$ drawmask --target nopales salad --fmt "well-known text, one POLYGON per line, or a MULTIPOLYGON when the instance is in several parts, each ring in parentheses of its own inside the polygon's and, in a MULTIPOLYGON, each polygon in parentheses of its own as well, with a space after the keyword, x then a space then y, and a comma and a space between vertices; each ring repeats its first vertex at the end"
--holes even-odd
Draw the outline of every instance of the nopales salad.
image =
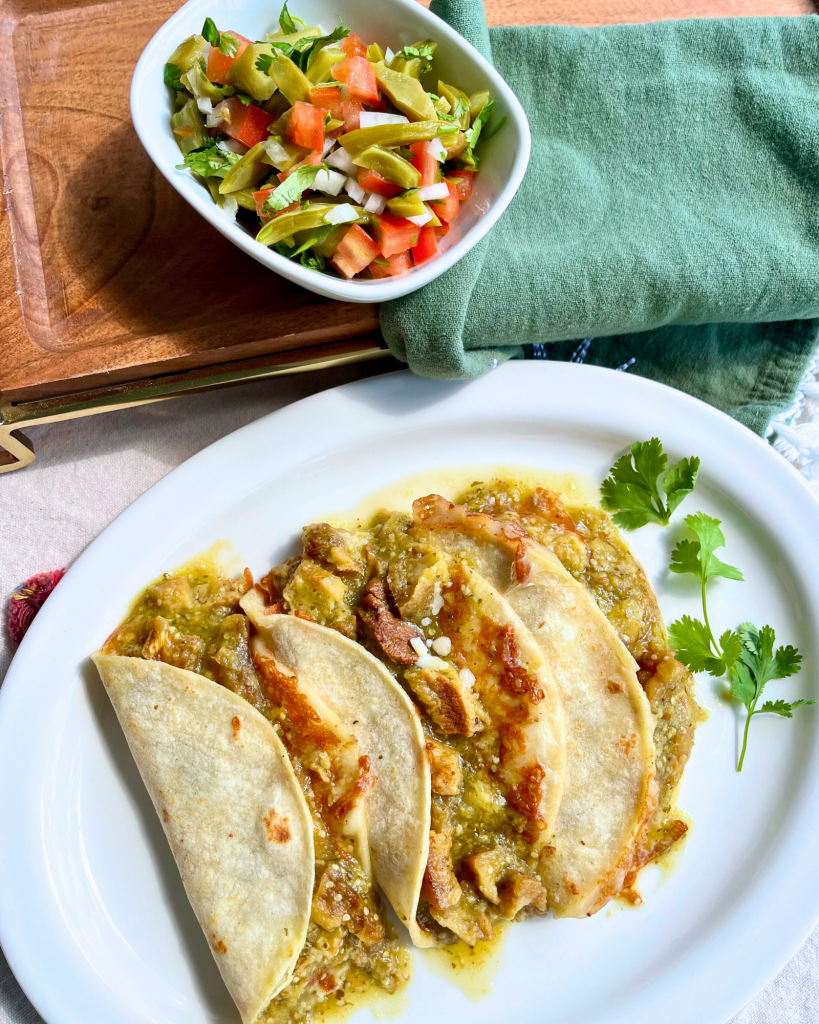
POLYGON ((255 42, 232 30, 220 31, 209 17, 200 33, 181 42, 164 67, 165 84, 175 93, 171 127, 185 161, 180 166, 200 177, 223 212, 255 232, 257 241, 309 268, 350 279, 358 275, 380 278, 399 275, 437 255, 438 243, 460 213, 461 202, 469 198, 480 163, 476 148, 501 129, 506 117, 489 126, 495 102, 487 91, 469 94, 438 79, 432 92, 435 42, 427 39, 395 52, 374 42, 368 44, 342 24, 328 33, 291 16, 285 2, 277 31, 255 42))

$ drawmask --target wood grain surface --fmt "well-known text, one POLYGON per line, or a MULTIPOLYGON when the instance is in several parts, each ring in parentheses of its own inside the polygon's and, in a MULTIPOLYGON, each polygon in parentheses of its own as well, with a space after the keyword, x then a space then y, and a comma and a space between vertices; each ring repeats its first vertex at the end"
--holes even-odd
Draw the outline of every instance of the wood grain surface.
MULTIPOLYGON (((155 31, 179 5, 178 0, 0 0, 0 154, 4 174, 0 228, 0 391, 7 400, 42 398, 106 384, 134 381, 362 336, 370 347, 378 325, 377 307, 329 302, 288 283, 243 254, 203 221, 157 173, 129 123, 128 90, 135 61, 155 31)), ((813 13, 810 0, 486 0, 490 24, 558 23, 589 25, 656 20, 674 17, 813 13)))

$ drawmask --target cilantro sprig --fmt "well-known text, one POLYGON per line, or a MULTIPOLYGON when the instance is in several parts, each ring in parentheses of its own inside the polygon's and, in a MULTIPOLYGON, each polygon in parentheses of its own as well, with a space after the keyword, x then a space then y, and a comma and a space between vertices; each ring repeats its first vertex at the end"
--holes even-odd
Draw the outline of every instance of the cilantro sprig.
POLYGON ((723 562, 714 555, 714 551, 725 546, 725 539, 718 520, 700 512, 686 517, 685 526, 695 534, 696 540, 682 539, 672 552, 670 570, 678 574, 692 574, 700 581, 703 618, 702 622, 686 616, 669 626, 669 637, 681 660, 696 672, 706 671, 716 676, 721 676, 731 669, 739 656, 740 646, 737 635, 728 630, 716 641, 710 625, 707 612, 706 589, 709 580, 718 577, 742 581, 743 576, 740 570, 723 562))
POLYGON ((686 517, 685 526, 696 536, 694 540, 682 539, 673 550, 669 568, 673 573, 694 575, 700 581, 703 621, 685 615, 669 627, 669 639, 680 660, 695 672, 707 671, 714 677, 729 676, 732 696, 744 705, 747 713, 737 771, 742 770, 746 753, 751 719, 758 714, 771 713, 791 719, 794 710, 815 703, 804 699, 788 702, 781 699, 758 704, 767 682, 792 676, 799 670, 801 656, 796 648, 789 645, 774 650, 775 633, 770 624, 759 628, 748 622, 741 624, 736 631, 727 630, 716 640, 710 623, 707 606, 707 584, 715 577, 743 581, 742 571, 718 559, 713 552, 726 545, 719 521, 701 512, 686 517))
POLYGON ((603 509, 617 513, 612 517, 617 525, 629 530, 641 527, 653 521, 667 526, 672 514, 686 496, 694 490, 700 465, 699 457, 684 458, 666 470, 668 458, 659 439, 653 438, 648 441, 633 444, 629 452, 616 461, 601 488, 603 509))
POLYGON ((752 623, 744 623, 738 627, 738 635, 741 642, 741 651, 732 671, 731 682, 733 696, 745 705, 747 712, 742 748, 737 768, 741 772, 746 752, 750 724, 755 714, 772 713, 790 719, 795 709, 814 704, 814 701, 801 699, 793 702, 787 702, 781 699, 766 702, 758 707, 759 700, 767 683, 773 680, 783 679, 798 673, 802 657, 796 648, 789 645, 779 647, 774 653, 775 633, 772 627, 765 626, 758 630, 752 623))
MULTIPOLYGON (((329 33, 321 36, 306 36, 293 43, 271 38, 265 42, 269 45, 291 59, 303 72, 310 67, 320 50, 347 37, 351 32, 339 18, 339 26, 329 33)), ((306 27, 304 22, 293 18, 288 12, 286 2, 279 20, 280 31, 287 35, 296 34, 306 27)), ((268 74, 274 58, 268 54, 260 54, 255 63, 256 69, 268 74)))
POLYGON ((229 32, 220 33, 212 19, 208 17, 205 20, 201 34, 210 45, 216 48, 223 56, 234 57, 238 51, 239 45, 239 40, 233 33, 229 32))

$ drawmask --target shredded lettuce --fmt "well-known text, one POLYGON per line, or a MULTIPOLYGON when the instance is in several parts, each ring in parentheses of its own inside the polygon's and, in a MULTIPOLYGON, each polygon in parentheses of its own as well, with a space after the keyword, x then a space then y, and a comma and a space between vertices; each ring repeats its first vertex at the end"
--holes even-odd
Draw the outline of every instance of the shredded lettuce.
POLYGON ((208 146, 185 154, 183 164, 177 165, 177 169, 188 169, 205 178, 210 177, 224 178, 231 167, 241 159, 240 154, 220 150, 212 141, 208 146))
POLYGON ((318 166, 303 166, 294 171, 275 189, 268 196, 263 207, 263 213, 273 214, 289 206, 301 198, 303 192, 312 185, 317 175, 322 168, 318 166))

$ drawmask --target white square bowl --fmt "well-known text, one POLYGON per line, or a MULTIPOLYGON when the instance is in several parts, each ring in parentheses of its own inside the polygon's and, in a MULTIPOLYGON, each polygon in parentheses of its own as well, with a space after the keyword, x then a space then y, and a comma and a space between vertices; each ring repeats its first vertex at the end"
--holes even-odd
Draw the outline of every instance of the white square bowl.
POLYGON ((439 255, 399 277, 349 281, 306 268, 261 245, 239 223, 231 223, 189 171, 174 169, 183 160, 170 128, 172 98, 163 81, 163 65, 181 40, 200 31, 206 17, 211 17, 220 29, 233 29, 252 39, 264 38, 266 32, 276 30, 282 0, 190 0, 156 32, 137 63, 131 86, 130 105, 136 133, 156 166, 169 182, 213 227, 253 258, 289 280, 325 297, 350 302, 382 302, 412 293, 441 275, 485 236, 509 204, 519 186, 528 165, 531 142, 528 122, 519 101, 495 69, 461 35, 414 0, 290 0, 291 13, 328 31, 341 19, 367 42, 374 41, 396 50, 428 37, 438 42, 434 70, 442 78, 470 93, 487 88, 496 100, 494 119, 509 118, 502 131, 480 150, 481 162, 472 197, 464 202, 450 232, 439 243, 439 255))

